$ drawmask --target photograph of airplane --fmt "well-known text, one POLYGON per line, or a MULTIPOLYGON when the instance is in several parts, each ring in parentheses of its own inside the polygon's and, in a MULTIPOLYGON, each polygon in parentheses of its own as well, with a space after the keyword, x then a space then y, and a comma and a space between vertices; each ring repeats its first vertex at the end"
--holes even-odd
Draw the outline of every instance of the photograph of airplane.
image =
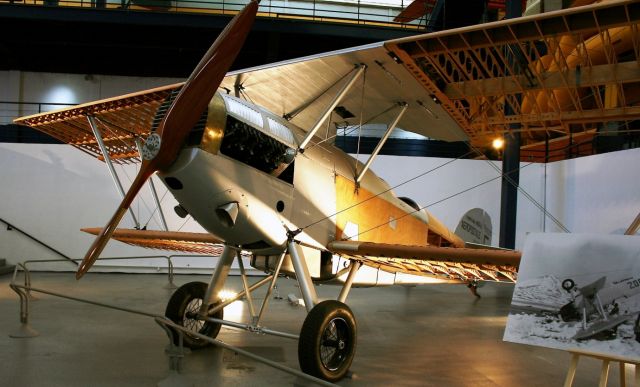
MULTIPOLYGON (((235 258, 242 267, 241 253, 249 254, 251 265, 269 275, 252 286, 245 282, 241 298, 262 285, 269 289, 260 309, 252 309, 248 330, 261 331, 260 322, 278 277, 287 276, 297 279, 308 314, 299 333, 298 358, 302 371, 332 382, 345 377, 354 358, 357 339, 357 321, 346 302, 351 286, 368 283, 367 270, 404 274, 415 284, 428 282, 461 283, 474 289, 480 281, 516 282, 521 253, 467 242, 413 200, 395 196, 390 186, 368 168, 395 127, 441 140, 468 141, 473 150, 487 145, 490 138, 510 132, 509 126, 518 123, 524 139, 534 144, 548 135, 561 138, 577 133, 589 133, 604 122, 630 122, 640 117, 637 96, 638 25, 640 2, 628 1, 600 4, 384 42, 243 70, 228 72, 258 13, 258 1, 252 1, 227 25, 185 82, 17 119, 15 123, 39 129, 105 162, 140 162, 140 170, 106 227, 86 230, 97 235, 75 275, 79 279, 93 266, 110 239, 145 247, 192 252, 214 251, 221 243, 224 247, 209 284, 192 282, 177 289, 166 306, 166 317, 196 333, 216 337, 224 320, 225 301, 219 296, 235 258), (121 229, 117 227, 143 186, 156 173, 178 202, 176 214, 193 217, 207 233, 121 229), (388 129, 369 159, 362 164, 333 145, 327 127, 350 127, 365 122, 385 123, 388 129), (343 286, 337 300, 318 300, 315 282, 335 282, 343 286)), ((194 349, 208 344, 196 336, 184 336, 184 344, 194 349)), ((581 278, 567 276, 581 286, 581 278)))
POLYGON ((536 234, 529 237, 523 253, 525 257, 521 263, 504 337, 508 341, 568 350, 580 349, 605 355, 613 355, 637 361, 640 357, 640 328, 639 324, 640 308, 640 240, 618 235, 557 234, 536 234), (601 259, 606 251, 606 260, 601 259), (539 243, 544 238, 545 244, 539 243))

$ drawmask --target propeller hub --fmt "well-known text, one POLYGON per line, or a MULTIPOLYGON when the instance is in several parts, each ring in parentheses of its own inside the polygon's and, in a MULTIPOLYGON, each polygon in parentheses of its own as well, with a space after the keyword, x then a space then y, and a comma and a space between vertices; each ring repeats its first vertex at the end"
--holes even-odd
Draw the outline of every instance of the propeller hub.
POLYGON ((142 158, 145 160, 151 160, 155 158, 159 152, 161 145, 161 137, 158 133, 154 132, 149 135, 141 148, 142 158))

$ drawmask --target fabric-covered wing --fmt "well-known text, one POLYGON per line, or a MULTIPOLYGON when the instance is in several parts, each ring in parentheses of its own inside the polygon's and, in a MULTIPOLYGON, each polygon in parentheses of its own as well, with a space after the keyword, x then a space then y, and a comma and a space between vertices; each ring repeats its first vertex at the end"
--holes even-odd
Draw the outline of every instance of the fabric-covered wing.
POLYGON ((135 142, 136 138, 145 139, 150 133, 157 110, 172 91, 179 90, 181 83, 116 97, 92 102, 50 112, 24 117, 14 120, 16 124, 29 126, 46 133, 57 139, 73 146, 99 159, 104 160, 101 152, 88 120, 88 116, 94 117, 98 129, 111 158, 115 162, 138 161, 138 154, 135 142))
MULTIPOLYGON (((207 233, 178 232, 168 231, 159 231, 128 229, 117 229, 111 238, 130 245, 154 249, 177 251, 217 256, 221 254, 223 249, 222 241, 207 233)), ((99 235, 101 228, 86 228, 81 230, 94 235, 99 235)))
POLYGON ((395 58, 382 42, 369 45, 286 61, 229 73, 222 85, 230 92, 234 92, 275 113, 289 119, 304 130, 309 130, 324 112, 356 66, 363 64, 367 66, 365 76, 360 78, 334 111, 327 126, 332 129, 363 123, 390 124, 399 111, 398 103, 407 102, 409 107, 398 124, 399 128, 433 138, 450 141, 466 140, 467 136, 415 78, 395 58))
POLYGON ((381 269, 392 273, 399 272, 410 274, 436 277, 444 279, 465 281, 481 280, 503 282, 515 282, 521 253, 517 251, 496 249, 458 248, 427 246, 412 246, 350 241, 335 241, 330 243, 328 247, 331 252, 360 261, 365 265, 381 269))
MULTIPOLYGON (((600 130, 636 130, 640 112, 640 1, 627 0, 608 2, 399 39, 231 72, 225 78, 221 87, 290 120, 304 130, 311 129, 357 65, 367 65, 367 70, 337 107, 325 125, 330 131, 364 123, 390 124, 399 112, 399 103, 406 102, 409 106, 397 127, 433 138, 450 141, 470 140, 473 145, 483 147, 509 130, 510 124, 520 124, 523 135, 522 146, 535 145, 555 138, 573 140, 573 136, 600 130)), ((114 160, 130 161, 137 157, 134 138, 148 136, 156 112, 170 92, 179 88, 181 83, 160 88, 19 119, 14 122, 44 131, 97 157, 101 155, 86 116, 94 116, 110 153, 114 160)))
POLYGON ((409 108, 397 127, 434 138, 450 141, 470 140, 474 146, 488 146, 494 138, 508 131, 510 124, 522 124, 523 145, 540 142, 548 135, 550 139, 587 132, 613 120, 619 128, 626 129, 630 121, 640 119, 640 28, 640 2, 628 0, 607 2, 554 12, 420 35, 243 70, 230 73, 223 84, 224 88, 286 117, 304 129, 309 129, 336 94, 345 77, 357 64, 368 65, 364 89, 358 84, 341 103, 331 118, 331 128, 368 122, 390 124, 398 109, 387 111, 396 102, 408 102, 409 108), (351 118, 340 117, 345 111, 352 114, 351 118))

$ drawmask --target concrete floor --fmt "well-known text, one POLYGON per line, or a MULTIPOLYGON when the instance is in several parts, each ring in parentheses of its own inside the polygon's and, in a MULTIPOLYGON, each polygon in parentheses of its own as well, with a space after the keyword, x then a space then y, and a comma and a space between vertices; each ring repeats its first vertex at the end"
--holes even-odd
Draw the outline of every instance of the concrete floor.
MULTIPOLYGON (((463 285, 431 285, 412 288, 400 287, 353 289, 348 300, 358 323, 358 348, 352 367, 353 376, 338 383, 344 386, 559 386, 563 383, 571 356, 565 352, 502 342, 502 337, 513 286, 489 284, 480 289, 483 298, 477 301, 463 285)), ((35 294, 38 300, 32 303, 31 324, 41 335, 35 339, 12 339, 7 336, 19 327, 19 304, 17 295, 9 288, 10 276, 1 276, 0 284, 0 386, 154 386, 168 375, 169 365, 164 349, 167 344, 167 337, 151 318, 98 307, 42 294, 35 294)), ((72 273, 34 273, 32 286, 92 300, 162 314, 172 291, 165 289, 168 277, 158 274, 89 274, 77 282, 72 273)), ((183 374, 197 386, 305 386, 314 384, 227 350, 212 347, 189 354, 183 362, 183 374)), ((272 360, 297 369, 297 341, 224 328, 218 337, 225 342, 267 357, 272 360)), ((299 294, 295 281, 284 279, 279 282, 280 293, 285 300, 272 300, 264 324, 268 328, 297 333, 305 316, 304 308, 291 305, 285 299, 288 293, 299 294)), ((601 362, 582 358, 579 363, 575 386, 596 386, 601 362)), ((225 309, 225 317, 235 321, 248 314, 246 304, 238 302, 225 309)), ((336 298, 339 287, 319 286, 318 290, 320 298, 336 298)), ((176 276, 177 286, 194 280, 208 281, 207 276, 176 276)), ((231 277, 229 286, 240 289, 240 278, 231 277)), ((618 371, 613 369, 609 377, 617 386, 618 371)))

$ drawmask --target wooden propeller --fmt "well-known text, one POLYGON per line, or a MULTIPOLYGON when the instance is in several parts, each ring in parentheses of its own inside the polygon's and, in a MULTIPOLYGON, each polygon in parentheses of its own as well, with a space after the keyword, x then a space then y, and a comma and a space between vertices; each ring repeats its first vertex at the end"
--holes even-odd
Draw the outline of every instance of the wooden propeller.
POLYGON ((200 118, 241 49, 255 19, 259 1, 252 0, 239 14, 235 16, 218 37, 192 72, 159 125, 156 132, 151 134, 143 147, 143 162, 138 174, 113 216, 97 237, 87 252, 76 273, 76 278, 80 279, 91 267, 97 259, 135 197, 148 179, 156 172, 165 170, 173 164, 190 131, 200 118))

